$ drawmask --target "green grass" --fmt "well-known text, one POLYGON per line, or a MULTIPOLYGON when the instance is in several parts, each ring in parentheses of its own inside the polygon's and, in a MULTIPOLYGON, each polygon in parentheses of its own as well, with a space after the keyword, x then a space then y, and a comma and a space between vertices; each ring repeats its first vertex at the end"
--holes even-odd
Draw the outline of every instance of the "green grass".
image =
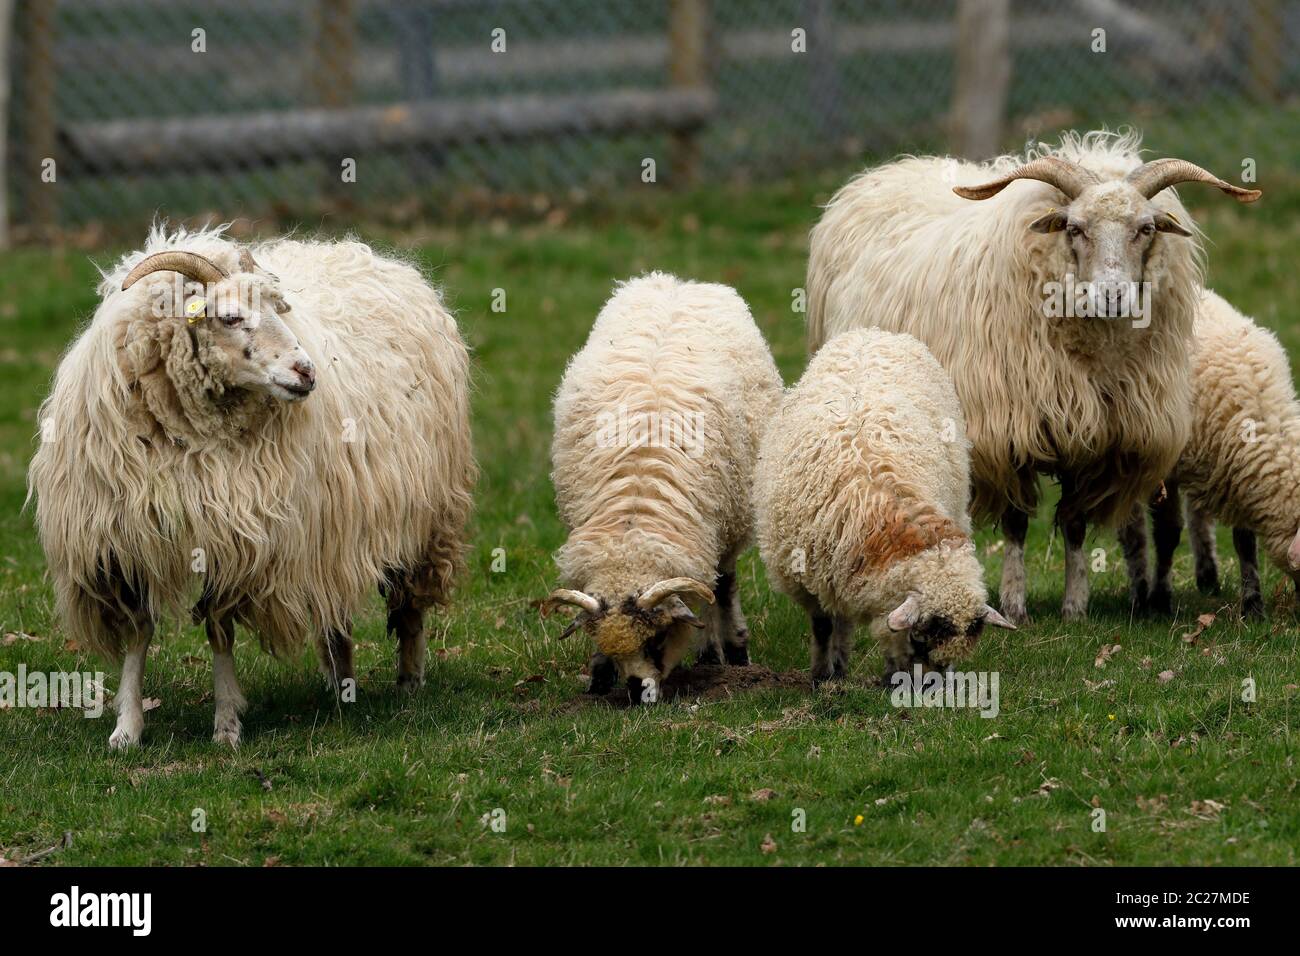
MULTIPOLYGON (((71 711, 0 710, 0 856, 18 860, 73 831, 72 846, 45 859, 50 864, 636 863, 793 864, 1295 864, 1300 835, 1293 719, 1300 708, 1294 603, 1275 570, 1266 570, 1265 593, 1282 593, 1270 621, 1242 627, 1230 605, 1238 580, 1225 537, 1225 598, 1215 601, 1195 594, 1185 549, 1177 560, 1178 614, 1173 622, 1130 622, 1119 549, 1109 532, 1093 533, 1088 546, 1105 549, 1109 569, 1095 575, 1092 619, 1069 627, 1058 619, 1063 555, 1045 510, 1031 529, 1031 627, 987 635, 969 667, 1000 674, 1000 716, 987 720, 970 710, 896 709, 872 682, 882 662, 864 634, 846 686, 810 693, 770 690, 627 711, 581 701, 585 647, 538 620, 528 603, 553 585, 552 550, 563 541, 548 480, 549 400, 568 355, 579 347, 614 278, 655 267, 736 286, 749 302, 789 382, 804 365, 802 319, 790 310, 791 290, 803 283, 807 230, 840 175, 777 186, 670 197, 655 193, 617 210, 577 212, 562 226, 506 221, 406 237, 445 289, 475 350, 475 444, 482 467, 470 574, 451 612, 433 617, 428 687, 413 697, 398 696, 378 602, 357 622, 359 702, 338 708, 326 693, 310 656, 277 663, 241 631, 238 666, 251 705, 238 754, 213 748, 209 656, 199 631, 170 622, 150 659, 145 692, 162 703, 148 714, 143 748, 122 756, 106 750, 112 717, 90 721, 71 711), (1180 639, 1207 610, 1219 617, 1193 644, 1180 639), (498 807, 507 813, 504 834, 479 822, 498 807), (1104 669, 1094 665, 1101 646, 1123 645, 1104 669), (491 573, 492 549, 505 548, 507 571, 491 573), (1094 803, 1107 811, 1107 832, 1092 830, 1094 803), (490 295, 504 287, 508 311, 490 312, 490 295), (1256 703, 1241 701, 1245 677, 1258 683, 1256 703), (205 834, 190 827, 196 809, 207 815, 205 834), (806 831, 791 831, 796 809, 806 813, 806 831)), ((39 638, 0 647, 0 669, 91 670, 104 666, 65 646, 28 514, 19 512, 38 404, 58 355, 95 306, 94 271, 80 252, 13 252, 0 266, 0 625, 39 638)), ((1190 195, 1212 241, 1212 285, 1300 346, 1299 183, 1276 187, 1258 208, 1240 209, 1216 196, 1190 195)), ((755 659, 778 670, 807 667, 806 622, 787 599, 769 592, 756 554, 740 566, 755 659)), ((1000 577, 999 534, 987 528, 978 537, 991 587, 1000 577)))

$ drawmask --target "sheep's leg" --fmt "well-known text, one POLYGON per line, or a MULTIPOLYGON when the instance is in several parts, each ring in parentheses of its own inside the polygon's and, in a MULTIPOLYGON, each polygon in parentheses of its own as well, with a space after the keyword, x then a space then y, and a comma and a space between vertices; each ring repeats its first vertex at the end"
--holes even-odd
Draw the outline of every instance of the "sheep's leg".
POLYGON ((1018 625, 1030 622, 1026 607, 1025 546, 1029 517, 1028 513, 1010 506, 1003 514, 1001 521, 1004 538, 1004 557, 1000 590, 1001 614, 1013 623, 1018 625))
POLYGON ((1187 504, 1187 522, 1190 542, 1195 564, 1195 573, 1197 588, 1203 595, 1216 595, 1220 593, 1219 571, 1214 519, 1212 515, 1198 511, 1189 500, 1187 504))
POLYGON ((1240 528, 1234 528, 1232 534, 1234 548, 1237 553, 1241 576, 1241 608, 1243 617, 1248 618, 1263 616, 1264 610, 1257 559, 1256 538, 1254 532, 1240 528))
POLYGON ((146 621, 134 631, 134 641, 125 650, 119 687, 114 704, 117 712, 116 726, 109 739, 109 746, 113 749, 129 749, 139 743, 144 725, 143 696, 143 682, 148 650, 153 632, 152 621, 146 621))
POLYGON ((1147 554, 1146 507, 1140 504, 1135 506, 1132 516, 1118 528, 1118 537, 1125 557, 1130 587, 1131 609, 1136 613, 1147 611, 1150 594, 1150 586, 1147 554))
POLYGON ((854 622, 850 619, 837 616, 832 618, 832 676, 837 679, 846 677, 852 650, 855 627, 854 622))
POLYGON ((389 611, 387 626, 389 633, 395 633, 398 641, 398 668, 397 687, 404 690, 415 690, 423 685, 427 650, 427 636, 424 626, 424 614, 406 598, 389 611))
POLYGON ((1182 532, 1182 513, 1178 484, 1172 480, 1166 480, 1164 497, 1158 495, 1153 500, 1151 507, 1156 556, 1155 579, 1150 602, 1153 612, 1167 615, 1173 613, 1172 584, 1172 563, 1182 532))
POLYGON ((614 663, 605 655, 599 652, 595 652, 590 659, 589 668, 591 679, 588 689, 589 694, 601 696, 608 694, 613 687, 617 673, 614 663))
POLYGON ((323 673, 335 693, 340 694, 356 688, 353 666, 353 647, 349 629, 343 630, 330 630, 319 635, 317 641, 318 653, 323 673))
POLYGON ((734 559, 720 570, 715 591, 716 606, 720 625, 719 634, 726 663, 737 666, 744 666, 750 663, 748 649, 749 631, 740 603, 735 571, 734 559))
MULTIPOLYGON (((1089 575, 1084 548, 1086 536, 1086 519, 1080 514, 1060 514, 1058 508, 1058 518, 1063 534, 1065 546, 1065 586, 1062 607, 1062 618, 1067 621, 1078 621, 1086 618, 1089 598, 1089 575)), ((1063 496, 1067 493, 1063 487, 1063 496)))
POLYGON ((237 680, 233 653, 235 634, 234 615, 228 614, 219 619, 211 616, 206 618, 205 626, 213 658, 215 713, 213 742, 237 748, 240 742, 242 729, 240 714, 247 705, 237 680))
POLYGON ((811 657, 810 675, 814 687, 834 677, 834 620, 823 611, 819 609, 811 613, 812 638, 810 647, 811 657))

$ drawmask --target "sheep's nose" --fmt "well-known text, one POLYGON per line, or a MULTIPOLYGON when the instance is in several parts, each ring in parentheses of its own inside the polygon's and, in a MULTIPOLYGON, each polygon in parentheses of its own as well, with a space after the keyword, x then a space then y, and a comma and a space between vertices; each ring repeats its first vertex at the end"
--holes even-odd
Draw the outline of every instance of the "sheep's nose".
POLYGON ((305 359, 295 362, 292 368, 294 372, 298 374, 304 386, 309 389, 314 388, 316 377, 314 366, 310 361, 305 359))

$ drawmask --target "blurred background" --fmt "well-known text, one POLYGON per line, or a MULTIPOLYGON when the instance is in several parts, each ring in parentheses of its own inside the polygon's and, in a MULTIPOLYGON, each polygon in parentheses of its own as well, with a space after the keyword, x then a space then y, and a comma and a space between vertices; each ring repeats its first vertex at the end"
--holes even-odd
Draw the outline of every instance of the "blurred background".
POLYGON ((0 180, 0 242, 28 243, 54 235, 88 247, 136 235, 158 210, 172 219, 249 217, 261 229, 454 219, 488 207, 544 214, 554 207, 614 198, 643 186, 649 157, 655 181, 672 187, 770 180, 802 172, 849 167, 904 151, 946 151, 981 158, 1069 128, 1139 126, 1152 153, 1184 156, 1236 182, 1251 159, 1261 182, 1294 158, 1300 119, 1300 0, 220 0, 0 0, 0 180))

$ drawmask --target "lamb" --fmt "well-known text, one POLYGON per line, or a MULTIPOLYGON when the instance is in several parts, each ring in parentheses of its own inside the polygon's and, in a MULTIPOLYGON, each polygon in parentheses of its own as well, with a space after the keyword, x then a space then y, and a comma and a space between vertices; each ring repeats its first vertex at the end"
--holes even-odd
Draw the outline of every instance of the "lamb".
POLYGON ((1154 497, 1151 507, 1157 554, 1154 586, 1148 576, 1144 509, 1139 506, 1120 536, 1127 562, 1134 606, 1167 614, 1172 612, 1171 564, 1181 533, 1180 497, 1185 497, 1198 587, 1204 593, 1218 593, 1218 571, 1214 537, 1214 518, 1231 524, 1242 578, 1242 614, 1248 617, 1263 614, 1256 550, 1256 535, 1262 536, 1267 556, 1300 585, 1300 409, 1286 352, 1272 332, 1259 326, 1213 292, 1206 291, 1195 321, 1192 366, 1193 404, 1191 436, 1175 468, 1165 482, 1165 495, 1154 497))
POLYGON ((952 381, 927 348, 911 336, 872 329, 847 331, 833 338, 814 355, 801 381, 786 394, 762 441, 755 479, 758 543, 772 586, 805 607, 812 619, 811 676, 814 684, 846 675, 855 625, 866 622, 885 652, 887 685, 895 673, 945 668, 969 653, 985 625, 1015 628, 990 606, 969 530, 969 440, 952 381))
POLYGON ((381 257, 361 242, 271 241, 248 249, 216 229, 168 234, 156 227, 143 250, 128 255, 104 275, 95 317, 64 356, 40 415, 42 440, 30 467, 29 492, 67 635, 102 655, 123 660, 112 748, 137 745, 143 730, 142 687, 147 651, 160 616, 189 610, 204 623, 213 654, 215 697, 214 742, 238 746, 244 703, 232 658, 236 622, 257 632, 263 648, 280 657, 298 651, 307 632, 314 633, 324 672, 337 690, 353 689, 350 622, 376 583, 387 596, 388 627, 399 643, 398 684, 409 689, 422 684, 426 652, 423 613, 444 602, 462 565, 475 470, 468 427, 468 352, 437 292, 409 265, 381 257))
POLYGON ((621 283, 599 313, 585 346, 569 362, 554 401, 553 477, 559 513, 570 534, 555 556, 563 585, 540 604, 544 615, 562 604, 580 609, 561 637, 581 628, 594 640, 590 693, 607 694, 617 676, 625 681, 635 701, 655 703, 663 681, 695 644, 695 630, 706 627, 686 601, 713 604, 697 662, 748 664, 748 631, 739 600, 734 567, 752 536, 751 484, 760 433, 780 397, 782 384, 771 354, 743 299, 727 286, 686 281, 658 272, 621 283))
POLYGON ((1007 542, 1000 597, 1003 612, 1014 622, 1026 622, 1024 546, 1029 516, 1036 510, 1039 472, 1057 476, 1063 489, 1056 517, 1066 542, 1065 618, 1086 616, 1089 578, 1083 548, 1088 523, 1117 523, 1152 492, 1173 466, 1191 428, 1187 415, 1170 413, 1189 406, 1188 340, 1202 281, 1202 248, 1198 232, 1170 187, 1183 182, 1207 182, 1244 203, 1258 199, 1259 191, 1230 185, 1191 163, 1171 158, 1141 164, 1137 134, 1065 134, 1060 144, 978 165, 939 157, 908 157, 862 173, 838 191, 812 233, 807 283, 809 349, 814 352, 839 331, 867 325, 913 334, 930 348, 952 377, 971 431, 975 516, 1001 521, 1007 542))

